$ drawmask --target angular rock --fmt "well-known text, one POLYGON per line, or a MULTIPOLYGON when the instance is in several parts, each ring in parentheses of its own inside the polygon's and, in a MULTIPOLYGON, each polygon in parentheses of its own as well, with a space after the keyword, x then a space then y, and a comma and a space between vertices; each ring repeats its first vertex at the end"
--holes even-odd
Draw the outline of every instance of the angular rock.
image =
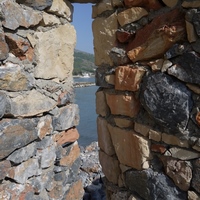
POLYGON ((2 92, 0 92, 0 117, 1 119, 4 115, 5 114, 9 112, 10 110, 10 102, 8 97, 2 92))
POLYGON ((74 99, 75 95, 73 90, 68 91, 70 90, 63 92, 59 95, 58 100, 58 106, 64 106, 68 103, 70 103, 74 102, 74 99))
POLYGON ((47 14, 45 11, 43 14, 43 18, 41 23, 42 23, 43 26, 47 26, 60 25, 61 23, 58 17, 55 16, 51 14, 47 14))
POLYGON ((144 78, 141 90, 141 94, 140 96, 142 104, 149 114, 161 125, 175 132, 184 130, 186 128, 188 121, 193 102, 191 98, 191 92, 187 89, 185 85, 169 76, 163 73, 154 73, 144 78))
POLYGON ((116 125, 117 126, 121 128, 133 128, 133 126, 134 124, 132 120, 126 118, 116 117, 115 116, 114 121, 116 125))
POLYGON ((157 59, 152 61, 151 61, 147 63, 149 67, 150 66, 152 70, 153 71, 160 71, 163 65, 164 61, 164 59, 157 59))
POLYGON ((38 119, 36 118, 32 119, 2 119, 0 122, 0 133, 1 131, 0 138, 0 159, 1 159, 7 156, 16 149, 20 148, 24 146, 37 139, 37 125, 38 119))
POLYGON ((139 67, 119 66, 121 67, 117 67, 115 73, 115 88, 116 90, 120 90, 137 91, 139 89, 140 83, 142 79, 142 78, 146 71, 143 68, 139 67))
POLYGON ((199 158, 197 159, 193 162, 193 175, 192 182, 191 186, 199 193, 200 193, 200 160, 199 158))
POLYGON ((192 169, 190 163, 188 163, 184 161, 180 161, 176 159, 169 157, 161 157, 162 162, 163 162, 166 174, 170 177, 179 188, 184 191, 188 191, 189 187, 190 189, 190 184, 192 177, 192 169))
POLYGON ((3 15, 4 19, 2 23, 2 25, 6 28, 13 30, 15 30, 19 27, 21 26, 27 28, 31 27, 29 26, 34 26, 38 24, 42 19, 42 17, 41 13, 32 9, 27 7, 23 7, 16 3, 11 0, 7 0, 9 1, 4 1, 0 3, 0 7, 3 12, 3 15))
POLYGON ((151 139, 155 141, 160 142, 162 137, 162 136, 161 132, 157 131, 151 129, 149 132, 149 139, 151 139))
POLYGON ((106 18, 97 18, 93 21, 92 26, 93 33, 94 37, 94 42, 95 60, 95 64, 96 66, 100 66, 104 64, 107 64, 111 66, 113 65, 113 62, 109 56, 109 54, 111 50, 114 46, 116 39, 116 31, 118 27, 117 16, 117 14, 115 13, 106 18))
POLYGON ((15 91, 29 90, 33 88, 34 86, 34 80, 33 76, 24 71, 24 70, 20 65, 11 63, 12 62, 8 62, 4 65, 1 65, 0 70, 0 89, 2 90, 15 91))
POLYGON ((117 15, 118 23, 119 21, 120 26, 123 26, 130 23, 134 22, 147 15, 148 15, 148 13, 144 8, 140 7, 133 7, 128 9, 127 9, 121 12, 117 15))
POLYGON ((71 1, 61 0, 53 0, 51 7, 47 10, 47 12, 52 13, 60 17, 66 18, 70 23, 72 20, 73 7, 70 2, 71 1))
POLYGON ((16 0, 17 3, 26 5, 27 6, 31 7, 37 10, 43 10, 48 7, 52 5, 53 0, 41 0, 43 1, 37 0, 16 0))
POLYGON ((177 137, 178 136, 171 135, 164 133, 162 133, 162 141, 167 144, 181 147, 189 148, 189 144, 187 140, 182 140, 177 137))
POLYGON ((60 133, 58 133, 55 135, 54 136, 54 142, 55 140, 57 144, 60 145, 65 145, 67 143, 76 142, 74 141, 78 140, 79 136, 78 130, 76 128, 73 128, 69 129, 60 133))
POLYGON ((106 98, 105 94, 102 90, 98 90, 96 93, 96 112, 97 114, 102 116, 104 117, 108 115, 109 113, 109 108, 107 104, 106 103, 106 98))
POLYGON ((171 8, 175 7, 179 1, 180 0, 172 0, 174 1, 168 0, 161 0, 165 3, 164 4, 171 8))
POLYGON ((161 8, 162 7, 158 0, 150 0, 152 1, 146 0, 125 0, 124 2, 127 7, 132 7, 139 6, 147 8, 145 9, 150 9, 157 10, 161 8))
POLYGON ((134 35, 135 35, 135 31, 130 32, 122 29, 118 29, 116 32, 116 36, 118 41, 122 43, 125 43, 132 39, 133 39, 134 35))
POLYGON ((150 126, 145 125, 135 122, 134 125, 134 130, 139 133, 146 137, 148 137, 149 133, 149 132, 151 128, 150 126))
POLYGON ((151 23, 147 25, 143 28, 137 31, 135 39, 131 42, 129 44, 127 47, 128 57, 134 62, 141 60, 147 60, 149 59, 162 57, 165 52, 175 43, 180 40, 184 38, 185 34, 185 28, 184 15, 178 10, 176 9, 172 11, 164 14, 162 14, 153 19, 151 23))
POLYGON ((134 168, 138 170, 140 170, 144 168, 143 164, 151 159, 151 156, 149 147, 150 143, 147 139, 136 134, 134 131, 130 130, 126 130, 115 127, 113 127, 110 125, 108 125, 109 132, 110 132, 115 151, 120 163, 134 168))
POLYGON ((158 144, 152 144, 150 148, 152 150, 150 151, 156 152, 162 154, 164 154, 165 153, 167 149, 164 145, 158 144))
POLYGON ((55 185, 53 189, 49 192, 48 193, 48 198, 51 199, 60 199, 61 196, 62 198, 64 194, 66 189, 68 188, 65 188, 61 185, 57 185, 59 184, 55 185))
POLYGON ((183 2, 182 5, 184 8, 196 8, 200 7, 200 2, 197 0, 187 1, 187 0, 183 2))
POLYGON ((109 84, 114 85, 115 83, 114 84, 115 79, 115 75, 106 75, 105 77, 105 81, 109 84))
POLYGON ((26 161, 30 158, 36 155, 36 144, 34 143, 32 143, 28 145, 15 151, 11 154, 8 156, 7 160, 8 160, 16 164, 23 163, 21 162, 26 161))
MULTIPOLYGON (((9 172, 10 168, 11 170, 11 165, 10 161, 6 160, 2 161, 0 163, 0 180, 2 180, 6 177, 9 172)), ((1 199, 1 194, 0 197, 1 199)))
POLYGON ((199 200, 200 198, 200 196, 193 191, 188 191, 188 200, 199 200))
POLYGON ((23 94, 18 96, 11 99, 11 114, 15 116, 19 116, 28 117, 40 114, 51 110, 56 106, 56 102, 50 98, 33 89, 33 90, 23 93, 23 94))
POLYGON ((178 57, 176 61, 176 62, 177 63, 167 70, 169 74, 174 76, 182 81, 189 83, 192 83, 200 85, 199 78, 200 74, 199 67, 200 57, 194 52, 188 52, 190 53, 185 53, 181 56, 178 57))
POLYGON ((0 33, 0 60, 4 60, 8 57, 9 49, 9 48, 5 40, 5 35, 2 33, 0 33))
POLYGON ((193 50, 199 53, 200 53, 200 39, 198 39, 193 43, 191 44, 193 49, 195 49, 193 50))
POLYGON ((166 200, 170 200, 174 199, 179 200, 187 200, 186 193, 182 191, 174 185, 170 178, 161 173, 154 172, 151 168, 147 170, 139 171, 127 171, 125 174, 125 181, 127 185, 130 190, 135 192, 140 195, 143 199, 148 200, 161 199, 166 200))
POLYGON ((36 176, 41 174, 41 170, 39 166, 39 162, 38 159, 33 158, 31 159, 30 159, 17 166, 12 168, 12 173, 11 171, 8 177, 14 180, 18 183, 24 184, 27 180, 29 177, 36 176))
POLYGON ((115 150, 112 142, 110 133, 107 126, 108 124, 106 120, 104 118, 98 117, 97 120, 97 124, 98 140, 98 144, 101 150, 103 150, 107 155, 111 156, 115 154, 115 150))
POLYGON ((172 157, 177 158, 181 160, 190 160, 198 158, 200 155, 200 153, 196 153, 196 152, 180 148, 176 147, 173 147, 169 149, 170 153, 171 153, 172 157))
POLYGON ((37 63, 34 74, 36 78, 49 79, 55 78, 59 78, 59 80, 68 79, 68 85, 72 85, 72 81, 70 78, 72 72, 73 66, 73 58, 76 36, 75 31, 73 26, 72 25, 67 23, 68 24, 58 26, 58 27, 45 32, 35 32, 34 34, 33 41, 31 41, 35 43, 35 47, 34 49, 37 63), (46 53, 46 49, 48 49, 48 54, 46 53), (68 37, 65 37, 67 33, 68 37))
POLYGON ((76 181, 78 182, 73 183, 69 190, 68 190, 66 195, 65 200, 70 200, 74 199, 74 200, 78 199, 77 200, 82 198, 84 193, 82 182, 81 180, 76 181))
POLYGON ((116 94, 108 93, 107 91, 106 96, 106 100, 111 112, 111 114, 116 115, 123 115, 131 117, 135 117, 137 115, 140 108, 140 102, 136 98, 134 94, 116 94))
POLYGON ((191 43, 196 41, 197 40, 197 36, 193 26, 192 23, 191 23, 187 21, 186 20, 186 25, 187 35, 188 41, 191 43))
POLYGON ((46 116, 41 117, 39 122, 38 123, 37 127, 38 129, 38 136, 41 140, 42 139, 47 135, 51 135, 53 131, 52 122, 52 117, 50 115, 46 115, 46 116))
POLYGON ((76 104, 70 104, 64 107, 60 108, 58 115, 54 116, 53 119, 53 126, 55 130, 62 131, 66 130, 74 126, 77 126, 79 123, 79 112, 78 105, 76 104))
POLYGON ((117 184, 118 182, 118 180, 120 173, 119 160, 118 162, 117 158, 109 156, 102 151, 99 151, 99 160, 102 167, 102 170, 108 180, 114 184, 117 184))

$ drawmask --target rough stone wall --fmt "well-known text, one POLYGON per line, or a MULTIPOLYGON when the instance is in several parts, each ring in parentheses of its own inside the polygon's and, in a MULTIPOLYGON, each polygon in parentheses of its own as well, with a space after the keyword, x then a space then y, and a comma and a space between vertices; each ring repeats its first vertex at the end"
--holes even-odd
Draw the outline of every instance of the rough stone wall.
POLYGON ((67 0, 48 0, 44 1, 32 0, 1 0, 0 5, 0 103, 0 199, 3 200, 60 200, 64 200, 81 199, 83 192, 82 184, 77 175, 79 169, 80 161, 79 157, 80 151, 77 141, 79 135, 75 127, 79 122, 78 106, 74 103, 74 94, 72 82, 73 56, 76 40, 76 34, 74 28, 70 23, 72 18, 73 6, 67 0))
POLYGON ((96 109, 98 116, 97 122, 98 132, 98 140, 100 148, 99 156, 103 171, 107 179, 107 199, 116 200, 131 200, 136 199, 153 200, 158 199, 169 200, 200 199, 200 110, 200 67, 200 1, 194 0, 139 0, 135 1, 129 0, 103 0, 93 7, 93 24, 95 61, 98 66, 96 77, 96 84, 100 86, 96 94, 96 109))

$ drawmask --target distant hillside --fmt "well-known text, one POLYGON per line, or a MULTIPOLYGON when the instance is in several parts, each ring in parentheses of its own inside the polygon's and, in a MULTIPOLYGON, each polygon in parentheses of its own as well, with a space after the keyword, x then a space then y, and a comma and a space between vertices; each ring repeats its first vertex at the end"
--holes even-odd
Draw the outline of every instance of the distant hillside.
POLYGON ((94 63, 94 55, 89 53, 77 50, 75 50, 74 53, 74 66, 73 75, 82 75, 83 73, 87 73, 94 74, 96 67, 94 63))

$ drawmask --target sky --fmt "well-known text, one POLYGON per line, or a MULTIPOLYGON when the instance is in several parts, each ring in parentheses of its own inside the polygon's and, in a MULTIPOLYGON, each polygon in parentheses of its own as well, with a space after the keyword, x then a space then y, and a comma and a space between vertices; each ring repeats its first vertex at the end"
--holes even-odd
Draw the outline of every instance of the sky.
POLYGON ((76 30, 77 38, 77 40, 76 49, 79 50, 94 54, 93 47, 93 43, 92 24, 92 20, 93 22, 92 15, 92 4, 81 4, 75 3, 73 5, 74 7, 74 11, 72 24, 73 24, 76 30))

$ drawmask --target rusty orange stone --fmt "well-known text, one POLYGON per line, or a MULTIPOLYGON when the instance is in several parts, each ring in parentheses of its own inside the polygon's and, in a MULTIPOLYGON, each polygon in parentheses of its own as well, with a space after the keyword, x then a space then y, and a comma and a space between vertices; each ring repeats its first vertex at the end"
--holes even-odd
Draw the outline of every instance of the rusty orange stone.
POLYGON ((166 147, 160 144, 152 144, 151 147, 151 151, 163 154, 164 152, 165 154, 166 148, 166 147))
POLYGON ((200 126, 200 112, 198 112, 196 116, 196 120, 198 125, 200 126))

